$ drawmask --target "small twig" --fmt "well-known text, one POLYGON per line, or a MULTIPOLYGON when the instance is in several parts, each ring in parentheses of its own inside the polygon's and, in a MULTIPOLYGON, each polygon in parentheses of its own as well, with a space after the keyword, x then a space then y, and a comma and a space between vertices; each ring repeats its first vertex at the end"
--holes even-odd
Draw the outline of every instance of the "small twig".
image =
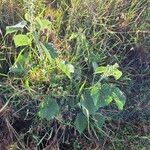
POLYGON ((137 21, 140 17, 147 7, 148 6, 145 6, 137 17, 135 21, 136 23, 137 21))
POLYGON ((8 105, 9 104, 11 97, 0 110, 0 115, 8 105))

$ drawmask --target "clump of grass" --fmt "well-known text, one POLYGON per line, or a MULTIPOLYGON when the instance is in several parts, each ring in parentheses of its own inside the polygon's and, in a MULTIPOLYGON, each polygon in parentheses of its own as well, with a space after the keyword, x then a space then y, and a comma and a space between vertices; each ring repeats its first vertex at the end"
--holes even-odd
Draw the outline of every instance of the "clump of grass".
POLYGON ((4 30, 4 29, 6 25, 10 25, 15 24, 18 20, 19 22, 21 18, 20 18, 23 14, 23 1, 21 0, 22 1, 18 0, 1 0, 0 3, 0 21, 1 19, 0 24, 2 29, 4 30))

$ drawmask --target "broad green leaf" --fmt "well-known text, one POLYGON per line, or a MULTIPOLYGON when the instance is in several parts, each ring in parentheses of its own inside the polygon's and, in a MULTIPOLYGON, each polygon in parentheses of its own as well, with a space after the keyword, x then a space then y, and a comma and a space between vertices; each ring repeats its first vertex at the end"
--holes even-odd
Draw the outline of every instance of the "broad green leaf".
POLYGON ((52 43, 48 43, 46 44, 45 45, 45 46, 53 59, 57 58, 58 56, 58 55, 57 51, 52 43))
POLYGON ((94 115, 94 118, 96 122, 96 124, 98 128, 102 128, 102 126, 103 126, 105 122, 105 118, 102 114, 98 113, 94 115))
POLYGON ((43 102, 41 103, 39 112, 38 113, 39 117, 41 117, 42 119, 46 118, 44 119, 50 120, 54 118, 59 112, 59 107, 56 100, 50 97, 51 96, 46 96, 43 102))
POLYGON ((113 75, 116 80, 117 80, 122 76, 122 72, 120 70, 116 69, 115 68, 112 72, 112 77, 113 75))
POLYGON ((38 17, 35 19, 39 29, 42 30, 46 28, 51 29, 52 24, 49 20, 45 19, 42 19, 38 17))
POLYGON ((97 102, 97 105, 96 106, 98 110, 100 107, 104 107, 109 105, 113 100, 117 103, 116 104, 120 110, 122 110, 125 104, 126 100, 126 98, 122 92, 118 87, 114 87, 116 86, 109 84, 111 85, 107 84, 103 84, 100 89, 99 92, 99 98, 97 102))
POLYGON ((67 63, 64 61, 57 59, 56 58, 56 63, 58 68, 64 73, 66 74, 69 79, 71 79, 71 73, 74 73, 74 66, 68 63, 67 63))
POLYGON ((123 93, 118 87, 114 87, 113 94, 112 93, 113 98, 116 103, 116 104, 118 107, 118 109, 123 110, 124 104, 125 106, 126 99, 125 95, 123 93))
POLYGON ((100 95, 99 100, 97 103, 97 107, 99 107, 97 108, 107 106, 112 102, 113 98, 112 96, 113 88, 111 85, 107 84, 103 84, 101 87, 100 91, 100 95))
POLYGON ((22 46, 26 46, 31 44, 32 40, 26 35, 20 34, 16 35, 13 37, 14 42, 16 47, 22 46))
POLYGON ((25 21, 23 21, 15 25, 11 26, 6 26, 6 35, 11 33, 16 32, 23 29, 27 24, 27 22, 25 21))
POLYGON ((91 87, 91 92, 90 90, 91 96, 92 98, 95 106, 96 106, 98 101, 100 97, 100 93, 101 85, 98 83, 96 84, 95 85, 91 87))
POLYGON ((43 50, 50 62, 53 60, 51 56, 50 52, 45 45, 41 42, 40 43, 40 44, 43 50))
POLYGON ((87 92, 86 90, 82 96, 82 98, 80 102, 82 107, 83 105, 89 112, 89 114, 94 114, 97 110, 95 104, 94 106, 94 102, 90 94, 90 91, 87 90, 87 92))
POLYGON ((86 117, 83 113, 79 113, 76 117, 76 119, 74 123, 75 126, 77 130, 78 130, 80 134, 84 132, 83 131, 87 128, 88 124, 88 122, 86 117))
POLYGON ((122 72, 117 68, 119 67, 117 63, 116 63, 113 65, 101 66, 97 68, 96 69, 95 74, 99 74, 99 73, 104 75, 106 77, 112 76, 117 80, 122 76, 122 72))

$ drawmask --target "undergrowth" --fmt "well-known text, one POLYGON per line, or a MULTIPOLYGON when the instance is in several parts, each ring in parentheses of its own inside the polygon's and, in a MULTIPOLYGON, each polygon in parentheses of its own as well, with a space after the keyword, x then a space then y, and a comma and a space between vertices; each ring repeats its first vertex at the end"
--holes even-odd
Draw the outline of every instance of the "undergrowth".
POLYGON ((149 89, 150 83, 149 79, 150 73, 150 46, 149 48, 150 30, 149 18, 150 16, 149 1, 145 0, 134 0, 130 1, 122 0, 108 0, 104 1, 100 0, 47 0, 43 2, 42 0, 21 1, 11 0, 1 0, 0 11, 0 106, 0 149, 67 149, 117 149, 115 150, 127 149, 140 150, 138 149, 148 150, 150 141, 150 116, 149 89))

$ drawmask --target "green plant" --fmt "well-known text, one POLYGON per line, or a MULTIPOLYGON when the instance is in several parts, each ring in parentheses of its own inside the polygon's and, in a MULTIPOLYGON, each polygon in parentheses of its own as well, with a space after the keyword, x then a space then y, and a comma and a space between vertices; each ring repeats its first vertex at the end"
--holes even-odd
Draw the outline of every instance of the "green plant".
MULTIPOLYGON (((75 126, 77 130, 81 133, 88 127, 93 126, 97 128, 101 128, 105 121, 105 117, 99 112, 100 108, 107 106, 114 100, 119 109, 122 110, 125 104, 125 97, 119 88, 114 85, 109 83, 110 82, 106 80, 109 76, 113 76, 117 80, 122 76, 122 72, 118 68, 118 64, 111 65, 98 67, 97 63, 93 61, 93 68, 95 71, 93 77, 92 84, 87 86, 83 83, 76 83, 76 79, 72 78, 75 76, 73 74, 76 70, 73 65, 65 60, 61 59, 59 54, 53 43, 49 43, 48 38, 48 33, 52 33, 52 22, 44 18, 42 13, 35 17, 34 8, 34 2, 31 2, 30 8, 32 11, 25 14, 25 20, 15 25, 6 27, 6 35, 11 33, 16 33, 13 37, 14 42, 15 46, 21 50, 16 58, 14 65, 10 69, 10 73, 12 73, 19 77, 23 77, 24 83, 24 87, 31 93, 30 86, 35 79, 41 81, 50 81, 55 83, 50 77, 56 75, 58 76, 57 72, 62 72, 68 77, 70 81, 67 81, 70 87, 65 87, 65 83, 62 82, 62 85, 59 85, 59 81, 62 81, 67 77, 63 76, 60 80, 56 80, 56 85, 60 87, 63 90, 55 94, 49 94, 43 96, 44 100, 40 106, 39 116, 44 119, 51 120, 59 115, 64 116, 61 110, 64 107, 70 107, 67 111, 75 109, 75 111, 80 110, 76 115, 75 121, 72 119, 70 123, 75 126), (69 101, 69 94, 71 94, 72 90, 71 86, 76 86, 75 97, 73 101, 73 106, 68 105, 69 101), (65 96, 58 105, 56 97, 62 97, 60 96, 65 96), (41 33, 46 31, 45 39, 41 39, 41 33), (62 105, 63 99, 68 100, 66 106, 62 105), (64 90, 68 91, 67 96, 64 90), (28 32, 23 32, 25 28, 28 32), (96 74, 102 74, 100 77, 96 74)), ((77 38, 77 49, 75 53, 75 58, 74 63, 82 58, 90 59, 89 43, 84 32, 83 32, 81 28, 78 34, 72 34, 69 40, 77 38)), ((79 76, 79 74, 76 75, 79 76)))
POLYGON ((117 68, 117 64, 110 66, 103 67, 105 66, 99 67, 97 68, 95 72, 96 73, 102 73, 102 75, 100 79, 97 83, 94 84, 86 90, 84 92, 81 96, 81 99, 79 103, 78 104, 80 107, 82 111, 82 114, 79 114, 76 119, 75 124, 76 127, 79 131, 81 134, 85 129, 86 127, 90 125, 90 123, 93 124, 93 119, 94 121, 94 125, 99 128, 101 128, 102 127, 104 122, 105 122, 105 117, 101 114, 98 112, 100 111, 99 109, 103 107, 107 106, 113 101, 111 100, 115 100, 116 104, 120 110, 122 110, 125 103, 126 99, 124 95, 119 88, 114 85, 107 83, 101 83, 102 80, 109 76, 113 76, 112 75, 117 79, 119 79, 120 78, 122 73, 117 68), (111 69, 111 73, 110 71, 111 69), (91 119, 91 123, 90 121, 91 119))
MULTIPOLYGON (((84 143, 88 149, 123 149, 125 144, 129 142, 131 146, 137 144, 137 137, 132 135, 137 133, 146 136, 147 132, 148 116, 148 97, 149 90, 148 86, 149 64, 148 54, 149 38, 149 12, 148 7, 150 3, 146 0, 136 0, 130 1, 112 0, 108 1, 96 0, 52 0, 46 1, 47 7, 42 0, 33 0, 29 1, 25 0, 12 0, 8 1, 2 0, 2 4, 0 7, 1 21, 0 21, 2 33, 5 33, 0 42, 0 52, 1 56, 0 61, 0 74, 3 78, 0 79, 0 101, 2 98, 2 104, 0 103, 2 118, 11 127, 15 128, 14 122, 18 117, 18 120, 24 120, 23 123, 17 122, 19 126, 31 118, 31 123, 29 127, 24 127, 29 131, 25 131, 18 132, 17 139, 22 139, 14 142, 19 147, 23 144, 20 149, 43 149, 54 141, 58 142, 61 146, 66 143, 73 149, 84 149, 84 143), (10 55, 14 58, 4 72, 5 63, 10 55), (126 98, 122 90, 126 93, 128 100, 124 109, 126 98), (127 128, 130 121, 130 128, 123 129, 127 122, 127 128), (9 110, 15 111, 12 116, 9 110), (8 25, 5 32, 4 29, 6 24, 8 25), (146 121, 143 125, 143 117, 146 121), (21 22, 17 20, 22 17, 21 22), (131 141, 131 137, 136 139, 131 141), (91 147, 87 146, 88 142, 91 147), (138 127, 140 131, 136 131, 138 127), (145 53, 145 46, 147 52, 145 53), (5 51, 8 55, 6 57, 5 51)), ((124 149, 131 149, 128 146, 124 149)))
MULTIPOLYGON (((54 45, 48 41, 48 38, 49 34, 47 34, 47 33, 51 33, 52 31, 52 23, 48 20, 43 18, 43 14, 39 14, 36 18, 33 11, 29 12, 31 13, 26 13, 25 16, 25 20, 15 25, 6 27, 6 35, 14 33, 18 33, 13 36, 13 40, 16 47, 17 48, 21 49, 15 61, 14 65, 10 68, 10 72, 15 74, 16 76, 20 74, 21 75, 22 74, 26 79, 28 78, 30 73, 33 69, 38 71, 38 67, 40 71, 42 69, 47 70, 47 75, 49 69, 51 73, 53 69, 54 70, 58 70, 64 73, 67 77, 71 79, 71 75, 74 71, 74 67, 66 61, 61 59, 60 58, 56 49, 54 45), (41 34, 42 32, 46 32, 46 41, 41 39, 41 34), (24 32, 24 29, 28 30, 26 31, 28 32, 24 32), (36 62, 32 60, 36 59, 37 59, 36 62)), ((33 10, 34 8, 34 4, 35 3, 31 2, 32 4, 30 9, 33 10)))
MULTIPOLYGON (((74 122, 74 125, 79 132, 80 133, 81 133, 88 127, 93 126, 101 129, 105 121, 105 116, 103 116, 100 112, 100 108, 110 105, 110 103, 114 100, 118 108, 118 109, 123 110, 123 108, 125 104, 126 98, 122 91, 119 88, 112 84, 106 82, 103 82, 107 77, 112 76, 117 80, 121 77, 122 73, 119 69, 118 71, 118 66, 119 65, 116 64, 112 65, 97 67, 95 71, 95 74, 101 73, 102 74, 100 79, 95 83, 91 86, 87 88, 84 87, 84 83, 80 89, 80 93, 77 94, 81 96, 77 96, 78 101, 75 106, 71 106, 70 110, 73 109, 80 109, 75 118, 75 122, 74 120, 71 124, 74 122)), ((40 107, 39 116, 48 120, 50 120, 57 116, 62 115, 61 110, 58 105, 56 101, 56 99, 53 99, 50 95, 45 99, 47 100, 43 101, 40 107)))

